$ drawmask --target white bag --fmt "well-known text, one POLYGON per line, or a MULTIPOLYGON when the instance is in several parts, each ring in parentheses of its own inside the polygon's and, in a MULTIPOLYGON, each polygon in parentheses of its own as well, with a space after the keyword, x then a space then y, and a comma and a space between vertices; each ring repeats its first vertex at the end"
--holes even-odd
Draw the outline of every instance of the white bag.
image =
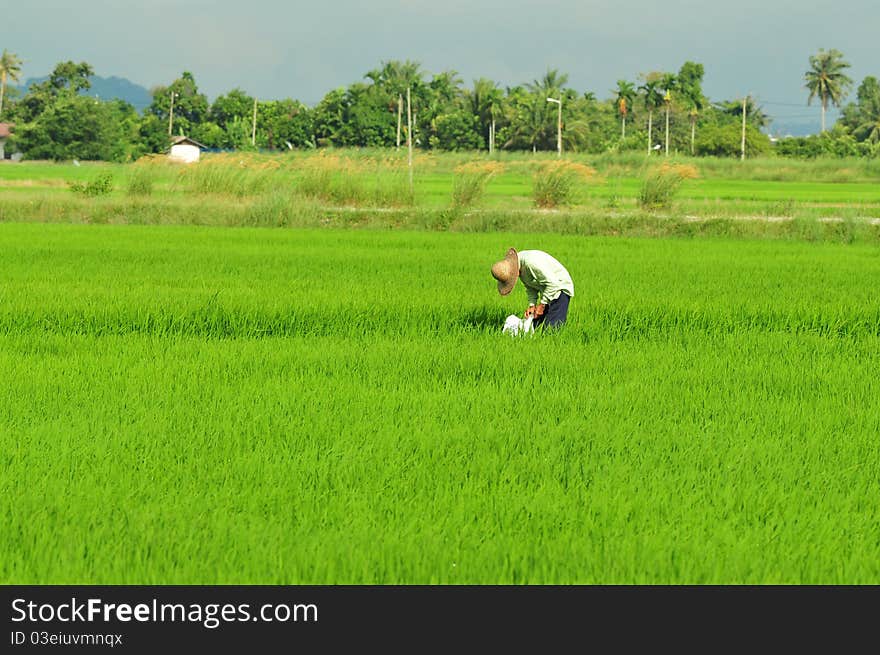
POLYGON ((502 331, 504 333, 515 337, 521 333, 525 334, 534 331, 533 324, 533 318, 530 317, 523 319, 516 315, 509 315, 506 319, 502 331))

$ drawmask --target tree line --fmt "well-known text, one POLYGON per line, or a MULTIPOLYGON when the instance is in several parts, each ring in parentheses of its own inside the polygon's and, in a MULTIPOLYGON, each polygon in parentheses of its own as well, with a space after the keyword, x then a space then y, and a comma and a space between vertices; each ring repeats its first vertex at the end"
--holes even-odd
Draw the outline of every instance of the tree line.
POLYGON ((875 77, 866 77, 857 89, 855 101, 842 105, 854 82, 844 73, 849 65, 838 50, 821 50, 810 58, 804 77, 808 105, 817 99, 821 109, 821 135, 781 140, 774 146, 761 130, 768 126, 768 116, 751 97, 712 102, 703 92, 704 66, 687 60, 677 72, 656 71, 639 75, 637 80, 620 80, 605 99, 569 88, 567 75, 553 69, 530 83, 505 87, 483 77, 466 86, 456 71, 429 73, 416 61, 386 61, 349 86, 331 90, 312 108, 295 99, 259 100, 237 87, 209 102, 190 71, 166 85, 151 89, 152 102, 142 113, 122 100, 104 100, 87 95, 94 69, 88 63, 60 62, 45 81, 31 85, 23 95, 9 85, 19 79, 22 61, 5 50, 0 58, 0 121, 15 123, 13 146, 29 159, 71 159, 124 161, 167 150, 171 136, 185 135, 214 150, 280 150, 331 147, 401 147, 410 136, 415 149, 458 151, 473 150, 556 151, 558 134, 565 152, 598 153, 636 151, 722 156, 759 155, 772 151, 789 156, 880 156, 880 85, 875 77), (841 119, 827 131, 824 116, 831 105, 843 108, 841 119))

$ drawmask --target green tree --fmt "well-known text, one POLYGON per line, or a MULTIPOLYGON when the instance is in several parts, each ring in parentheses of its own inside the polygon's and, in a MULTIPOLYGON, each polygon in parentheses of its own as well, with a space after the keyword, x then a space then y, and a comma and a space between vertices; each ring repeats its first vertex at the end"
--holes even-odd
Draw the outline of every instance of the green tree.
POLYGON ((697 121, 701 112, 707 103, 702 90, 702 82, 704 74, 703 64, 687 61, 681 67, 678 74, 678 82, 679 94, 682 98, 687 110, 690 127, 690 151, 691 155, 695 154, 695 138, 697 121))
POLYGON ((4 98, 8 81, 19 81, 20 77, 22 61, 18 56, 4 49, 0 58, 0 116, 2 118, 4 98))
POLYGON ((271 149, 284 149, 306 147, 315 148, 313 112, 305 105, 298 101, 290 99, 281 100, 259 103, 258 116, 258 138, 265 140, 264 145, 271 149))
POLYGON ((851 87, 853 82, 843 71, 850 67, 849 63, 843 60, 843 54, 834 48, 828 51, 820 49, 818 53, 809 58, 810 69, 805 73, 805 87, 809 90, 808 104, 818 97, 821 103, 821 131, 826 132, 826 113, 829 102, 838 107, 851 87))
POLYGON ((558 98, 568 81, 569 77, 567 74, 561 73, 556 69, 549 69, 539 80, 534 80, 525 86, 529 91, 538 95, 543 95, 545 100, 548 96, 558 98))
POLYGON ((165 122, 166 128, 170 124, 172 133, 183 134, 188 134, 199 124, 208 119, 209 111, 209 104, 206 96, 199 92, 194 76, 189 71, 184 71, 180 77, 167 86, 160 86, 152 89, 153 100, 147 111, 165 122), (173 97, 173 116, 172 113, 172 93, 173 97))
POLYGON ((870 143, 880 143, 880 83, 875 76, 867 76, 857 88, 857 101, 848 105, 844 109, 841 122, 850 129, 854 136, 861 141, 866 141, 870 143))
MULTIPOLYGON (((450 117, 457 114, 468 114, 468 118, 461 117, 456 119, 457 123, 470 125, 476 137, 476 122, 471 120, 461 87, 462 80, 456 71, 449 70, 432 76, 431 81, 421 89, 418 114, 422 125, 426 125, 428 129, 428 140, 422 145, 429 145, 437 134, 438 128, 437 119, 441 116, 450 117)), ((468 139, 472 144, 474 139, 468 139)))
POLYGON ((17 135, 17 145, 28 158, 63 160, 75 159, 90 160, 122 161, 132 158, 138 153, 134 143, 137 137, 137 114, 130 104, 119 101, 103 102, 91 97, 74 94, 65 94, 52 103, 36 120, 23 126, 17 135))
POLYGON ((461 111, 439 115, 435 121, 434 133, 431 137, 430 145, 444 150, 476 150, 482 147, 482 140, 478 131, 479 123, 477 116, 461 111))
POLYGON ((327 93, 314 109, 314 133, 316 145, 320 147, 340 145, 342 129, 346 119, 346 92, 344 88, 337 88, 327 93))
POLYGON ((613 112, 613 108, 606 103, 599 103, 593 92, 585 92, 579 96, 573 89, 563 90, 563 106, 564 122, 562 136, 565 150, 570 152, 589 151, 601 151, 612 138, 616 125, 616 116, 613 112))
POLYGON ((91 86, 90 78, 94 73, 93 68, 86 62, 75 63, 71 61, 58 63, 45 81, 31 85, 26 95, 19 104, 18 112, 22 120, 27 122, 36 120, 42 113, 60 98, 74 96, 83 91, 87 91, 91 86))
MULTIPOLYGON (((738 157, 741 153, 741 128, 732 123, 710 125, 703 127, 696 143, 696 153, 705 156, 730 157, 738 157)), ((749 157, 767 154, 770 150, 770 140, 755 125, 747 124, 746 133, 746 152, 749 157)))
POLYGON ((419 94, 424 84, 424 73, 420 63, 409 60, 403 61, 392 60, 381 62, 380 68, 369 71, 364 77, 370 80, 379 92, 385 94, 392 110, 396 109, 397 118, 396 145, 400 147, 407 89, 409 88, 412 102, 412 97, 419 94))
POLYGON ((332 145, 355 147, 386 147, 394 142, 394 129, 393 106, 389 106, 389 96, 374 84, 366 84, 359 82, 351 85, 343 92, 338 109, 340 116, 339 127, 333 134, 332 145))
POLYGON ((247 94, 239 88, 236 88, 223 95, 218 96, 210 108, 210 117, 213 122, 223 129, 236 118, 244 120, 252 118, 254 98, 247 94))
POLYGON ((545 97, 518 86, 507 89, 506 115, 505 120, 506 126, 501 132, 503 147, 514 149, 530 149, 535 153, 541 144, 542 150, 547 145, 548 123, 548 111, 545 97))
MULTIPOLYGON (((745 103, 746 121, 748 125, 752 125, 757 129, 765 128, 769 125, 770 121, 769 117, 751 96, 746 96, 745 103)), ((730 100, 716 103, 716 107, 726 116, 736 119, 735 124, 740 125, 743 112, 743 102, 740 100, 730 100)))
POLYGON ((542 149, 556 148, 557 121, 559 109, 548 103, 548 98, 553 98, 563 101, 562 112, 567 112, 567 104, 563 98, 565 86, 569 78, 568 74, 561 73, 556 69, 550 69, 539 79, 527 84, 526 88, 533 96, 532 101, 526 106, 530 114, 526 123, 530 128, 533 153, 537 148, 538 144, 542 144, 542 149))
POLYGON ((502 114, 503 91, 498 87, 496 82, 485 78, 480 78, 473 81, 473 88, 465 93, 465 98, 471 114, 477 117, 480 134, 485 136, 484 146, 487 146, 491 153, 494 149, 494 139, 497 118, 502 114))
POLYGON ((655 72, 644 75, 644 83, 638 87, 642 95, 642 99, 645 110, 648 112, 647 133, 647 151, 650 155, 652 147, 653 112, 664 105, 664 97, 660 90, 661 74, 655 72))

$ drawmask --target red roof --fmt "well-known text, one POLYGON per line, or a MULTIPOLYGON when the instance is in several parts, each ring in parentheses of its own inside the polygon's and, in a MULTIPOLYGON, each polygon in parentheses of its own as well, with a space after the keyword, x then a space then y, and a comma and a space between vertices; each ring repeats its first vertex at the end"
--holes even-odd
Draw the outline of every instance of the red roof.
POLYGON ((14 126, 14 124, 8 123, 0 123, 0 138, 8 138, 11 134, 11 130, 14 126))

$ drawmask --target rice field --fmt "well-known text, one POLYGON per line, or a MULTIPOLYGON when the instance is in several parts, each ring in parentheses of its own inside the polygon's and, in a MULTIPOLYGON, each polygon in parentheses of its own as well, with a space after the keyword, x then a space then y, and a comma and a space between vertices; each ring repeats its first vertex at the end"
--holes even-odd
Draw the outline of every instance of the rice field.
POLYGON ((280 230, 193 226, 0 223, 0 582, 7 584, 877 584, 880 580, 880 461, 876 452, 880 426, 880 250, 871 243, 751 239, 647 239, 546 233, 315 229, 280 230), (577 286, 568 323, 560 333, 515 339, 500 333, 505 316, 524 310, 525 292, 499 297, 488 268, 508 247, 545 249, 566 264, 577 286))

